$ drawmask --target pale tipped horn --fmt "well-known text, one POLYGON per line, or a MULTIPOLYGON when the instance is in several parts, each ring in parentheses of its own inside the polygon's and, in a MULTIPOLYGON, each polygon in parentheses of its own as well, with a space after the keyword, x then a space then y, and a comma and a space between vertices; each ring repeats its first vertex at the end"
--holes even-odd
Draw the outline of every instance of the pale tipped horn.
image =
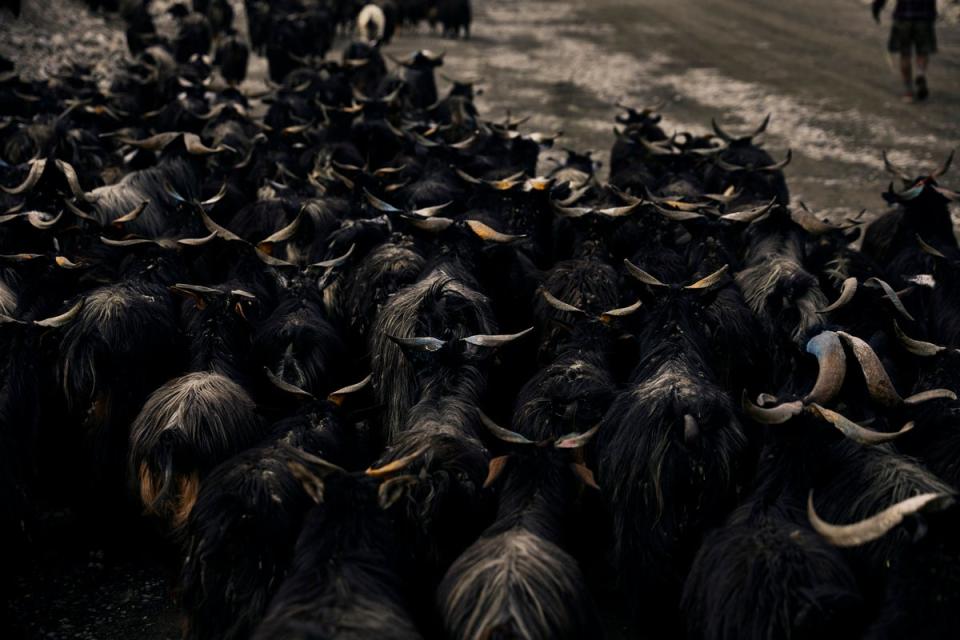
POLYGON ((729 265, 725 265, 713 273, 691 284, 684 287, 684 289, 691 290, 703 290, 708 289, 718 284, 729 269, 729 265))
POLYGON ((586 315, 585 311, 575 306, 562 301, 554 296, 544 287, 540 291, 542 296, 549 306, 559 311, 581 315, 586 315))
POLYGON ((492 434, 500 440, 513 444, 522 444, 526 445, 535 444, 535 442, 518 433, 509 430, 498 425, 483 412, 478 409, 478 415, 481 422, 492 434))
POLYGON ((859 283, 856 277, 848 277, 842 284, 840 296, 836 301, 824 308, 816 312, 821 314, 830 313, 847 305, 855 296, 859 286, 859 283))
POLYGON ((894 331, 898 339, 907 351, 917 356, 928 357, 934 356, 946 350, 946 347, 940 346, 933 343, 912 339, 904 333, 895 319, 894 321, 894 331))
POLYGON ((463 342, 476 346, 488 348, 496 348, 513 342, 531 333, 535 327, 532 327, 514 334, 484 335, 484 334, 470 336, 462 339, 463 342))
POLYGON ((845 525, 835 525, 823 521, 815 511, 812 490, 808 497, 808 515, 812 528, 833 546, 844 547, 856 547, 877 540, 902 523, 905 518, 921 511, 934 501, 950 498, 949 494, 937 492, 920 494, 899 502, 871 517, 856 523, 845 525))
POLYGON ((645 271, 641 269, 625 258, 623 261, 624 265, 631 276, 643 283, 651 286, 662 287, 667 287, 669 286, 645 271))
POLYGON ((880 432, 868 429, 852 421, 840 414, 814 403, 809 406, 811 411, 837 428, 845 437, 860 444, 872 446, 882 444, 893 441, 914 428, 914 422, 907 422, 898 432, 880 432))

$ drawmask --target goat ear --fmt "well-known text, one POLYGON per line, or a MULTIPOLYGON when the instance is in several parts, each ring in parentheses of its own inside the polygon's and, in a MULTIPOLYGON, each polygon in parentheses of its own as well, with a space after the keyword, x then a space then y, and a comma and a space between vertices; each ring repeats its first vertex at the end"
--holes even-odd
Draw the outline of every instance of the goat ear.
POLYGON ((386 510, 393 506, 412 487, 416 484, 417 480, 416 476, 410 475, 404 475, 391 478, 383 482, 380 486, 378 492, 378 501, 381 508, 386 510))
POLYGON ((595 479, 593 472, 585 465, 581 463, 571 463, 570 467, 579 480, 589 487, 596 490, 601 490, 595 479))
POLYGON ((314 502, 318 504, 322 502, 324 497, 324 481, 327 476, 338 473, 343 474, 347 473, 343 468, 311 454, 282 443, 279 447, 290 455, 290 460, 287 465, 292 474, 301 484, 306 492, 314 502))
POLYGON ((299 481, 309 497, 317 504, 322 503, 324 495, 324 485, 323 478, 312 473, 308 470, 306 466, 298 462, 289 462, 288 467, 295 478, 299 481))
POLYGON ((488 469, 488 474, 483 484, 483 488, 488 488, 494 484, 502 474, 510 457, 509 455, 492 458, 490 461, 488 469))

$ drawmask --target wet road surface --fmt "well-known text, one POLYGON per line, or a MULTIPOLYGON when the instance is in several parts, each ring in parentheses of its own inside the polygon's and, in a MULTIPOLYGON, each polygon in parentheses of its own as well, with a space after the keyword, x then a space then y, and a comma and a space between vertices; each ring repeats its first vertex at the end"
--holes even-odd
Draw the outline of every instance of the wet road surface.
POLYGON ((776 3, 765 0, 534 0, 475 0, 474 38, 468 42, 444 40, 423 30, 401 32, 389 49, 399 54, 422 47, 449 52, 442 71, 452 77, 483 80, 482 114, 499 119, 509 110, 518 115, 534 115, 527 127, 541 131, 564 130, 560 146, 597 150, 596 157, 606 159, 613 141, 614 104, 618 99, 637 106, 664 102, 665 130, 706 131, 713 116, 734 131, 753 130, 768 112, 773 115, 766 146, 779 158, 792 147, 795 159, 786 172, 794 200, 804 200, 817 211, 840 216, 867 208, 872 214, 884 209, 879 195, 890 179, 883 171, 881 152, 889 149, 893 160, 907 166, 925 167, 939 164, 960 142, 960 26, 938 23, 940 53, 933 59, 929 73, 932 96, 926 104, 905 104, 900 100, 901 82, 886 52, 890 11, 877 26, 861 0, 810 0, 776 3))

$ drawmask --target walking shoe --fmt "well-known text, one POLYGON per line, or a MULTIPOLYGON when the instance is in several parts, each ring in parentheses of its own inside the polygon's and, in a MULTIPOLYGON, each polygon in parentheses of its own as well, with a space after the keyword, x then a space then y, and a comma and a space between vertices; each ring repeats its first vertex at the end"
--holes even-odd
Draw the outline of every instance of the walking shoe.
POLYGON ((906 103, 911 103, 915 102, 914 92, 908 90, 903 93, 901 97, 901 100, 906 103))
POLYGON ((926 80, 925 76, 920 76, 916 78, 916 98, 919 102, 927 99, 929 95, 929 91, 926 80))

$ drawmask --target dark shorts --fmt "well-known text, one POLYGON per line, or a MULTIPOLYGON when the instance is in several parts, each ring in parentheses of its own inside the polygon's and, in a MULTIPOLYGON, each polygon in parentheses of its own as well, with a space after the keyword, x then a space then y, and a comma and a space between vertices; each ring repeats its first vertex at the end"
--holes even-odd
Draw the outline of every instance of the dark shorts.
POLYGON ((888 45, 889 52, 909 55, 913 50, 918 55, 928 55, 937 51, 937 42, 933 21, 903 20, 896 20, 893 24, 888 45))

